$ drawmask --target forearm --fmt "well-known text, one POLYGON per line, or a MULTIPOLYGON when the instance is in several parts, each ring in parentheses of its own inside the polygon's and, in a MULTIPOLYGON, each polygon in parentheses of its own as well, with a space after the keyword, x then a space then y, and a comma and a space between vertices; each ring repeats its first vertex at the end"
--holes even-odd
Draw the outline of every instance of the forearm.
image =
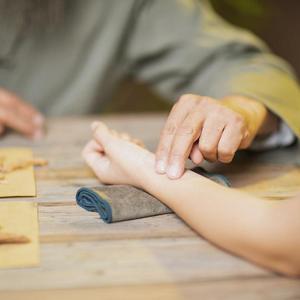
POLYGON ((88 164, 103 183, 112 184, 128 184, 136 186, 145 190, 156 197, 168 206, 196 231, 212 242, 225 249, 271 269, 289 275, 300 276, 300 239, 298 238, 300 230, 300 198, 283 201, 270 201, 259 199, 232 189, 226 188, 190 171, 186 171, 180 179, 172 180, 165 175, 156 174, 154 166, 155 162, 154 154, 139 146, 116 132, 110 130, 102 123, 95 121, 92 125, 94 139, 87 144, 83 151, 83 156, 88 164))
POLYGON ((270 201, 265 201, 229 188, 223 187, 209 180, 188 170, 180 180, 171 180, 163 175, 157 175, 153 170, 153 163, 151 157, 147 162, 147 167, 142 169, 143 183, 142 187, 147 191, 155 196, 167 205, 197 232, 217 245, 225 249, 276 271, 288 273, 289 264, 286 267, 286 257, 292 249, 285 249, 289 244, 294 245, 290 238, 292 234, 284 231, 287 227, 284 221, 274 219, 278 211, 280 212, 280 207, 274 207, 274 203, 270 201))

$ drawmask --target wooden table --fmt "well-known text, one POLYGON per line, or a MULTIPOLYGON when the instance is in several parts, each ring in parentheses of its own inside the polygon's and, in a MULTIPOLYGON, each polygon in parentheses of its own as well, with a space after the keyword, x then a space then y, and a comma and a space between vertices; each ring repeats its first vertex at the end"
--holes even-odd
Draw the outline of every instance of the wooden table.
MULTIPOLYGON (((96 185, 97 181, 85 166, 80 155, 81 149, 90 137, 89 123, 95 118, 75 118, 53 119, 49 121, 48 136, 41 142, 30 142, 16 135, 10 135, 0 142, 0 146, 27 146, 32 148, 35 154, 48 159, 50 163, 49 167, 36 170, 38 197, 24 199, 24 201, 37 201, 39 205, 40 239, 41 243, 41 265, 36 268, 14 269, 0 271, 0 300, 20 299, 24 300, 44 299, 93 299, 245 299, 300 299, 300 281, 288 279, 278 276, 222 251, 201 238, 174 215, 166 215, 107 225, 100 220, 97 214, 87 212, 76 206, 74 196, 79 187, 96 185)), ((255 194, 269 198, 280 199, 293 195, 300 190, 300 170, 296 164, 296 148, 272 152, 259 155, 241 154, 231 166, 214 165, 209 168, 227 175, 235 186, 255 194)), ((114 115, 100 118, 116 129, 128 132, 144 140, 150 148, 154 149, 165 115, 114 115)))

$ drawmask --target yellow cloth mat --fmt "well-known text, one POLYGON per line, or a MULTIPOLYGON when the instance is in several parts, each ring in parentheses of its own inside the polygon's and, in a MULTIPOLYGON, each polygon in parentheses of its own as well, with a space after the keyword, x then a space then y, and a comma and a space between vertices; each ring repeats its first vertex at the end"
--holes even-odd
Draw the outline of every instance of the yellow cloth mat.
MULTIPOLYGON (((5 175, 5 179, 0 181, 0 197, 31 197, 36 196, 36 188, 34 175, 34 171, 32 166, 28 166, 28 167, 14 171, 5 175)), ((24 160, 32 159, 33 155, 31 150, 26 148, 2 148, 0 151, 0 157, 5 159, 5 162, 9 163, 13 163, 18 162, 24 160)))
POLYGON ((37 266, 39 263, 39 235, 38 218, 37 203, 27 202, 19 202, 0 202, 0 233, 5 234, 10 234, 24 237, 27 241, 19 243, 0 243, 0 268, 21 267, 26 267, 37 266))

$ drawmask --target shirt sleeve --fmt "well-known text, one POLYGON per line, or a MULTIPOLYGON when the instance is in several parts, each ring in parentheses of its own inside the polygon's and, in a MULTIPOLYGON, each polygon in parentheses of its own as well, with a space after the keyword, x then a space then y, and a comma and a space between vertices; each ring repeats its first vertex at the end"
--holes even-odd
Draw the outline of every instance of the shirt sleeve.
POLYGON ((192 93, 219 98, 230 95, 243 95, 262 102, 270 110, 281 118, 292 130, 300 138, 300 92, 297 80, 290 66, 283 60, 271 53, 267 46, 250 32, 233 26, 222 19, 215 13, 208 2, 204 0, 155 0, 145 1, 137 1, 132 28, 127 34, 125 57, 130 75, 139 80, 147 83, 160 94, 171 101, 176 101, 183 93, 192 93))
POLYGON ((288 125, 284 122, 282 120, 279 124, 278 130, 269 135, 265 137, 259 138, 257 138, 254 140, 249 148, 249 150, 254 151, 263 151, 270 150, 278 148, 286 147, 290 146, 295 143, 296 139, 297 139, 295 135, 288 125))

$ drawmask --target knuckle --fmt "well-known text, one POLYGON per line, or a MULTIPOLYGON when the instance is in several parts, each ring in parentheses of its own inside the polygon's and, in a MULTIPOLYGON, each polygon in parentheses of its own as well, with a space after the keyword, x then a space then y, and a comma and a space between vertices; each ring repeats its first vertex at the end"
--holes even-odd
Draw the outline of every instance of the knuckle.
POLYGON ((200 102, 201 106, 208 106, 212 104, 213 103, 215 102, 209 97, 205 96, 203 97, 201 97, 201 101, 200 102))
POLYGON ((167 124, 166 124, 165 128, 163 130, 162 134, 165 135, 174 135, 176 133, 177 127, 175 123, 171 122, 167 124))
POLYGON ((215 107, 211 112, 210 112, 208 117, 209 121, 213 121, 213 124, 216 126, 223 126, 224 122, 225 124, 224 117, 224 116, 222 108, 215 107))
POLYGON ((181 136, 186 136, 193 135, 195 132, 195 128, 190 124, 183 124, 183 125, 179 127, 176 133, 176 135, 181 136))
POLYGON ((182 95, 179 99, 178 103, 188 103, 192 101, 192 102, 195 101, 196 96, 192 94, 186 94, 182 95))

